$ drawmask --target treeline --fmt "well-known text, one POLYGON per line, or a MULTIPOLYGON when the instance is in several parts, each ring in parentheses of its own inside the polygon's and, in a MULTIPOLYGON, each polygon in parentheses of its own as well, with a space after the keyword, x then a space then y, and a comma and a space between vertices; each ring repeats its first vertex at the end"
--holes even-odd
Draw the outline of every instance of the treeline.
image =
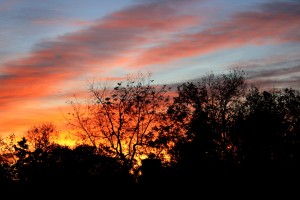
POLYGON ((66 114, 66 118, 74 133, 82 143, 73 148, 53 142, 53 137, 57 134, 53 123, 32 127, 18 143, 1 139, 0 172, 1 189, 8 192, 15 191, 28 194, 43 191, 65 192, 71 187, 72 191, 93 192, 101 190, 104 194, 109 188, 118 191, 127 187, 143 189, 164 190, 164 186, 174 187, 206 185, 198 189, 205 191, 205 188, 226 189, 241 189, 245 184, 254 182, 253 190, 257 189, 267 184, 274 186, 297 186, 292 182, 299 178, 300 92, 291 88, 282 89, 262 90, 252 85, 247 85, 244 72, 240 70, 233 70, 226 74, 217 75, 211 74, 203 77, 197 82, 186 82, 178 85, 175 93, 169 85, 154 85, 150 75, 139 74, 134 77, 128 77, 127 82, 118 82, 114 88, 93 84, 89 87, 91 96, 87 101, 69 101, 74 111, 66 114))

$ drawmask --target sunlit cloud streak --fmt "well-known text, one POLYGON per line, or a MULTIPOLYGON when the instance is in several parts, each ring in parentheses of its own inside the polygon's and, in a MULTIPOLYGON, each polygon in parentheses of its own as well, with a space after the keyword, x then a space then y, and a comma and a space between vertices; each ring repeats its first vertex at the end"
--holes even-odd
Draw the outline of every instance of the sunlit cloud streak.
MULTIPOLYGON (((203 13, 190 13, 184 9, 202 1, 189 1, 147 1, 112 13, 98 20, 88 21, 77 19, 65 18, 61 15, 57 18, 54 10, 44 15, 43 9, 36 13, 25 12, 15 17, 21 20, 28 20, 33 24, 41 27, 54 25, 75 26, 80 26, 82 29, 57 36, 50 39, 45 39, 34 45, 29 53, 21 58, 2 61, 0 68, 0 118, 6 117, 6 121, 2 121, 0 125, 4 131, 5 123, 12 125, 13 115, 19 115, 22 126, 28 121, 23 117, 35 106, 42 108, 42 101, 55 97, 59 103, 72 96, 71 87, 75 88, 84 94, 76 85, 86 77, 99 76, 108 80, 119 81, 126 78, 123 73, 155 68, 157 72, 162 71, 166 72, 166 68, 171 69, 174 62, 180 60, 207 55, 226 50, 241 48, 248 45, 261 46, 266 44, 277 45, 300 42, 300 2, 276 2, 257 6, 254 10, 240 12, 224 19, 216 20, 211 24, 206 21, 206 25, 202 27, 203 20, 207 20, 203 13), (116 75, 112 74, 116 71, 120 73, 116 75)), ((297 85, 300 78, 297 74, 300 70, 296 60, 294 65, 289 65, 282 69, 280 67, 287 63, 283 60, 276 68, 260 69, 259 64, 254 71, 251 66, 244 68, 249 71, 250 80, 257 81, 262 85, 269 86, 275 83, 297 85)), ((18 2, 11 3, 5 1, 1 10, 8 10, 18 2)), ((41 111, 35 111, 36 115, 41 111)), ((49 116, 54 117, 51 113, 49 116)))
POLYGON ((208 29, 192 34, 184 34, 172 41, 154 48, 148 49, 139 57, 135 64, 138 66, 165 63, 185 58, 202 55, 218 51, 219 50, 237 48, 246 45, 251 45, 276 44, 292 42, 300 42, 300 3, 282 2, 273 2, 275 3, 263 4, 257 10, 239 13, 234 15, 228 20, 219 22, 208 29))
POLYGON ((0 85, 1 96, 7 97, 1 106, 6 106, 6 102, 10 102, 9 98, 14 99, 20 98, 25 99, 45 96, 51 94, 55 85, 61 84, 61 82, 72 78, 82 76, 87 72, 96 68, 98 73, 107 70, 107 66, 114 67, 114 62, 121 59, 125 54, 140 45, 147 43, 147 34, 149 31, 152 37, 156 31, 157 34, 179 29, 190 25, 195 22, 195 18, 190 16, 177 15, 174 6, 170 7, 169 4, 155 3, 151 3, 144 5, 140 5, 113 13, 100 20, 94 25, 86 29, 77 32, 64 35, 56 38, 51 41, 44 41, 36 45, 30 55, 22 59, 11 61, 1 68, 0 85))

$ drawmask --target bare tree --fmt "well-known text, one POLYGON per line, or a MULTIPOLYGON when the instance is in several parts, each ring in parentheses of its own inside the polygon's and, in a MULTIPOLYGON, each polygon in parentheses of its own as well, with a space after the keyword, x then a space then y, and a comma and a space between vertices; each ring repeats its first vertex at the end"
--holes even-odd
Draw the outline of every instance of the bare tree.
POLYGON ((53 123, 49 122, 50 123, 43 123, 39 125, 35 125, 28 129, 26 133, 25 132, 25 136, 32 148, 37 149, 47 150, 48 147, 56 140, 58 136, 58 132, 55 125, 53 123))
POLYGON ((129 169, 136 169, 139 165, 139 160, 144 157, 154 154, 159 154, 159 147, 152 145, 158 137, 158 133, 153 129, 160 121, 161 113, 166 112, 169 98, 166 94, 166 85, 160 86, 156 85, 152 85, 151 75, 146 76, 140 72, 137 76, 128 76, 126 82, 120 82, 113 88, 106 86, 100 86, 94 83, 90 85, 91 100, 86 104, 81 104, 77 101, 72 101, 68 102, 73 106, 73 112, 69 114, 68 122, 79 133, 82 138, 88 141, 94 146, 98 148, 100 153, 117 158, 129 169))

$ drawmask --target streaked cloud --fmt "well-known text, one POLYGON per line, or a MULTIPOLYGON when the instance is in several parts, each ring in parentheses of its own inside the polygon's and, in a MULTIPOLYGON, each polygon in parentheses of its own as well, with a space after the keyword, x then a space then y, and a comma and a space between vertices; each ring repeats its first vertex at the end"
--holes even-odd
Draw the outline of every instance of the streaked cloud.
MULTIPOLYGON (((17 51, 18 58, 1 60, 0 73, 0 118, 6 118, 0 124, 3 132, 5 127, 12 126, 14 115, 26 115, 32 110, 33 106, 43 109, 49 109, 56 107, 66 98, 71 96, 73 88, 83 91, 77 86, 83 83, 86 78, 100 77, 107 80, 120 81, 126 73, 147 70, 155 68, 157 73, 171 70, 175 62, 192 58, 200 58, 206 55, 240 49, 248 45, 254 46, 291 44, 300 43, 300 2, 278 1, 272 3, 257 5, 255 9, 233 13, 226 18, 210 20, 205 17, 205 10, 198 11, 203 1, 169 1, 137 1, 135 5, 124 8, 92 21, 79 18, 69 18, 54 9, 47 9, 47 4, 52 3, 48 0, 43 7, 36 8, 28 7, 21 12, 10 16, 13 22, 28 22, 35 27, 33 31, 41 27, 62 26, 77 26, 76 30, 49 38, 48 37, 31 46, 29 51, 21 57, 17 51), (43 101, 48 102, 51 106, 45 106, 43 101), (191 7, 194 12, 189 12, 191 7)), ((275 83, 279 85, 299 85, 299 60, 295 59, 293 63, 288 63, 288 56, 280 60, 263 60, 271 67, 265 68, 255 62, 246 61, 245 64, 252 81, 259 81, 260 85, 269 86, 275 83)), ((20 26, 22 28, 15 28, 13 32, 26 32, 27 36, 32 33, 31 27, 20 26)), ((1 5, 5 5, 0 10, 5 12, 18 4, 5 1, 1 5)), ((12 32, 8 24, 1 26, 3 35, 9 36, 12 32)), ((59 117, 54 114, 36 110, 33 114, 50 115, 44 119, 59 117)), ((0 57, 8 57, 8 51, 0 51, 0 57)), ((11 41, 2 41, 1 48, 9 45, 11 41)), ((21 126, 31 120, 19 119, 21 126)), ((294 53, 295 58, 300 53, 294 53)))
POLYGON ((238 48, 244 45, 262 45, 268 43, 273 43, 278 44, 286 42, 300 42, 300 3, 277 2, 277 3, 264 4, 254 11, 250 11, 236 14, 232 16, 229 20, 219 22, 208 29, 192 34, 183 34, 175 40, 157 47, 145 50, 144 52, 135 63, 137 66, 164 63, 195 56, 199 56, 224 49, 238 48))
POLYGON ((87 73, 104 73, 108 71, 113 70, 114 66, 126 63, 128 59, 128 54, 132 53, 134 49, 146 44, 148 40, 156 34, 157 35, 175 30, 179 30, 197 22, 195 17, 177 14, 176 6, 172 4, 157 2, 130 7, 111 14, 102 19, 96 21, 94 25, 76 32, 57 37, 52 40, 42 41, 34 46, 30 54, 19 59, 10 61, 3 64, 0 69, 0 111, 14 111, 22 108, 22 112, 26 112, 25 102, 33 104, 35 99, 40 99, 54 95, 64 87, 64 83, 71 79, 83 77, 87 73))

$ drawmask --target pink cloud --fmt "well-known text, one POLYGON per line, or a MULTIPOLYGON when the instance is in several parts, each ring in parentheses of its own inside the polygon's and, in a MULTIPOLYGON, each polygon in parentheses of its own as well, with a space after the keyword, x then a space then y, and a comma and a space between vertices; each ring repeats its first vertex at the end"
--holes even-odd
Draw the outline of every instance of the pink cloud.
POLYGON ((259 45, 269 43, 300 42, 300 3, 278 3, 266 4, 256 11, 251 11, 237 14, 232 16, 232 18, 226 21, 222 21, 207 29, 194 34, 185 34, 175 40, 157 47, 147 49, 141 54, 135 64, 136 66, 140 66, 154 64, 165 63, 184 58, 203 55, 209 53, 228 48, 234 48, 249 44, 259 45))
MULTIPOLYGON (((231 19, 223 21, 197 33, 187 34, 186 30, 201 22, 199 18, 179 11, 184 4, 190 4, 195 1, 153 1, 155 2, 127 8, 111 14, 93 23, 85 29, 57 37, 50 41, 43 41, 35 46, 31 53, 25 57, 7 62, 0 68, 0 111, 10 111, 11 115, 26 115, 30 110, 26 108, 25 104, 37 103, 36 107, 40 106, 40 102, 34 100, 54 96, 60 90, 64 90, 64 84, 70 80, 83 77, 86 73, 92 73, 100 76, 114 70, 114 67, 130 65, 139 69, 146 67, 146 65, 166 63, 181 59, 205 54, 228 48, 234 48, 249 44, 259 45, 269 43, 299 42, 300 18, 300 4, 294 3, 279 3, 267 4, 256 11, 251 11, 233 15, 231 19), (169 37, 165 40, 161 38, 169 37)), ((56 23, 58 21, 37 21, 36 23, 56 23)), ((119 80, 118 78, 112 77, 112 79, 119 80)), ((41 113, 37 110, 35 114, 41 113)), ((0 126, 4 126, 1 121, 0 126)))
MULTIPOLYGON (((26 56, 22 58, 10 61, 3 64, 0 69, 0 112, 4 111, 8 118, 17 113, 20 115, 26 115, 30 110, 24 105, 36 103, 36 108, 41 105, 34 100, 54 96, 60 90, 64 90, 64 83, 70 80, 82 77, 87 73, 107 74, 115 66, 127 63, 133 51, 148 43, 155 34, 168 33, 175 30, 181 30, 193 24, 197 23, 197 18, 177 13, 176 4, 180 2, 171 3, 155 2, 142 5, 134 6, 111 14, 95 22, 90 26, 82 30, 57 37, 50 41, 43 41, 35 45, 33 50, 26 56)), ((49 23, 56 23, 54 20, 49 23)), ((1 122, 0 126, 4 126, 1 122)))

